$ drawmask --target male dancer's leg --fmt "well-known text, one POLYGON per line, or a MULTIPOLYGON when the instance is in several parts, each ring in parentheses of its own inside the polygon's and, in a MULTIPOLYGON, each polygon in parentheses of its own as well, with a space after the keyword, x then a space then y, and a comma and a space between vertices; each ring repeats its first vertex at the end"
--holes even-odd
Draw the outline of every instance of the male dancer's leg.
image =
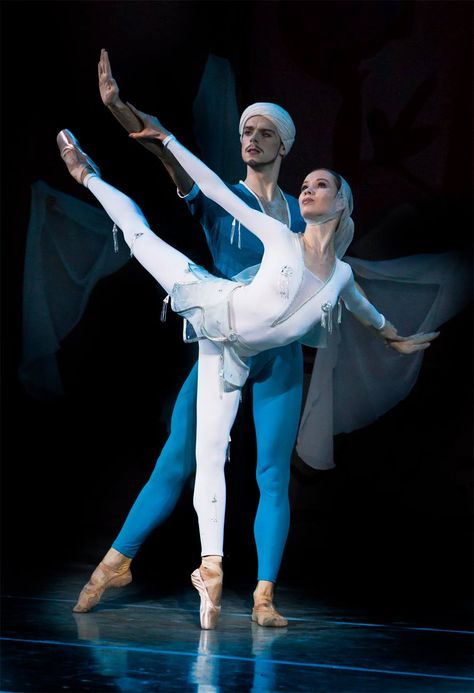
POLYGON ((252 375, 257 371, 259 358, 265 357, 265 353, 257 356, 251 372, 253 391, 253 404, 257 446, 257 480, 260 492, 260 497, 254 527, 258 559, 258 580, 276 581, 289 528, 289 504, 288 491, 291 457, 296 438, 301 410, 303 379, 303 363, 301 346, 298 342, 267 352, 272 356, 263 366, 256 376, 252 375))
POLYGON ((195 472, 196 420, 197 375, 198 366, 196 362, 178 395, 172 414, 170 434, 158 458, 153 472, 134 503, 112 547, 127 557, 133 558, 148 535, 168 517, 176 504, 186 481, 195 472))
POLYGON ((254 372, 261 366, 253 384, 253 400, 257 442, 257 479, 260 491, 260 497, 254 527, 258 558, 258 582, 253 595, 254 601, 251 620, 265 627, 285 627, 289 623, 276 609, 273 602, 274 589, 289 529, 289 509, 288 488, 291 456, 296 437, 301 407, 303 370, 301 346, 295 343, 260 355, 254 359, 254 372), (266 363, 261 357, 270 356, 266 363))

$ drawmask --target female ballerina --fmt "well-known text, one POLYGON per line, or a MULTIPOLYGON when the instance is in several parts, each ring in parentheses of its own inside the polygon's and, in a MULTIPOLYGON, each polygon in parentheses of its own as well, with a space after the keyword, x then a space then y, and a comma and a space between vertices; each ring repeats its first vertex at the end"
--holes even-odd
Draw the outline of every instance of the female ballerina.
MULTIPOLYGON (((203 629, 215 629, 220 611, 225 500, 224 467, 230 431, 238 409, 240 392, 248 373, 248 359, 257 353, 301 339, 321 329, 331 330, 333 318, 340 319, 342 304, 389 346, 399 349, 405 338, 398 335, 394 326, 357 290, 350 265, 341 260, 353 237, 352 196, 349 186, 341 176, 327 169, 316 169, 305 178, 299 198, 300 208, 307 225, 304 234, 295 234, 279 221, 248 207, 206 166, 182 145, 154 118, 148 118, 145 129, 130 137, 159 140, 168 148, 205 194, 222 207, 259 238, 265 248, 262 261, 251 280, 237 277, 236 281, 214 277, 161 239, 151 230, 141 211, 131 199, 104 181, 97 166, 83 151, 70 131, 62 129, 57 138, 60 154, 73 178, 88 188, 122 232, 131 252, 171 297, 171 307, 187 320, 189 338, 198 340, 199 350, 197 408, 196 475, 193 501, 198 518, 201 546, 202 564, 192 574, 191 579, 200 596, 200 622, 203 629)), ((410 351, 425 349, 437 333, 410 336, 410 351)), ((117 586, 129 578, 127 574, 117 576, 117 586)))

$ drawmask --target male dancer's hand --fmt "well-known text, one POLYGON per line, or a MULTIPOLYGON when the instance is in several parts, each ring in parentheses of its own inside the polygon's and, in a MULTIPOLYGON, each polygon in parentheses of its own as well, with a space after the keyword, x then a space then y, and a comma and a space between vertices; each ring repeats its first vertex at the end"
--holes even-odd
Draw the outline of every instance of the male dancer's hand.
POLYGON ((194 182, 180 165, 168 149, 163 147, 161 142, 169 133, 163 128, 157 119, 139 111, 130 104, 125 104, 120 98, 118 85, 113 76, 107 51, 102 48, 98 65, 99 90, 102 101, 114 116, 133 138, 137 139, 140 144, 159 158, 182 195, 188 194, 193 186, 194 182))
MULTIPOLYGON (((98 65, 99 90, 102 101, 128 133, 139 132, 143 129, 143 123, 130 107, 122 101, 119 95, 119 88, 117 83, 112 74, 108 53, 105 49, 101 49, 100 58, 98 65)), ((169 159, 163 149, 160 143, 156 141, 141 139, 140 144, 164 161, 169 159)))
POLYGON ((108 107, 119 105, 119 89, 116 81, 113 77, 107 51, 105 49, 101 49, 100 58, 98 65, 99 91, 104 105, 108 107))

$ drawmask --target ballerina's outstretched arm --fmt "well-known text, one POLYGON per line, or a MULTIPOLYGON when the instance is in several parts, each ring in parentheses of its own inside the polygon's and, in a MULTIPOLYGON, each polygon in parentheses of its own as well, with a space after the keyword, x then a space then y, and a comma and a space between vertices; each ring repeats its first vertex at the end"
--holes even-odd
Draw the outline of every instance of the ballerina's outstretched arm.
POLYGON ((129 133, 130 137, 137 140, 159 140, 168 148, 188 174, 197 184, 203 193, 209 198, 218 204, 261 240, 264 246, 270 243, 277 233, 289 233, 287 227, 280 222, 257 210, 252 209, 231 191, 223 181, 213 171, 175 139, 173 135, 163 127, 157 118, 140 111, 127 102, 128 106, 144 124, 144 128, 139 132, 129 133))
POLYGON ((341 296, 348 310, 353 313, 354 317, 366 327, 373 328, 378 336, 385 339, 386 346, 391 348, 401 354, 408 355, 428 348, 433 340, 437 338, 440 333, 436 331, 426 333, 422 332, 406 336, 399 335, 397 329, 386 319, 381 326, 373 327, 377 322, 378 312, 368 299, 364 291, 355 281, 352 275, 350 280, 341 294, 341 296))

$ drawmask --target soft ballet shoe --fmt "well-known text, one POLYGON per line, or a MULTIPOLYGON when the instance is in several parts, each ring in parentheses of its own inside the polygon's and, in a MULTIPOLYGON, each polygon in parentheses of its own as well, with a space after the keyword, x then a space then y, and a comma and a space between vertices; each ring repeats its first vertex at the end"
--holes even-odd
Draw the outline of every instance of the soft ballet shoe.
POLYGON ((202 629, 207 630, 215 629, 217 625, 218 620, 221 610, 221 606, 216 606, 212 601, 207 590, 206 586, 199 569, 196 569, 191 575, 191 580, 193 585, 200 595, 200 624, 202 629))
POLYGON ((266 627, 274 627, 279 628, 288 626, 288 621, 276 610, 271 600, 264 600, 255 604, 255 605, 252 611, 252 615, 251 620, 261 626, 266 627))
POLYGON ((66 165, 71 175, 78 183, 82 184, 86 175, 94 173, 100 176, 100 169, 92 160, 81 148, 77 139, 69 130, 65 129, 59 132, 56 139, 60 154, 66 165))
POLYGON ((132 575, 129 567, 130 559, 122 567, 116 569, 101 562, 94 571, 89 581, 83 588, 76 604, 73 608, 73 612, 80 613, 84 613, 89 612, 92 608, 98 604, 104 591, 109 588, 114 587, 124 587, 132 581, 132 575))

